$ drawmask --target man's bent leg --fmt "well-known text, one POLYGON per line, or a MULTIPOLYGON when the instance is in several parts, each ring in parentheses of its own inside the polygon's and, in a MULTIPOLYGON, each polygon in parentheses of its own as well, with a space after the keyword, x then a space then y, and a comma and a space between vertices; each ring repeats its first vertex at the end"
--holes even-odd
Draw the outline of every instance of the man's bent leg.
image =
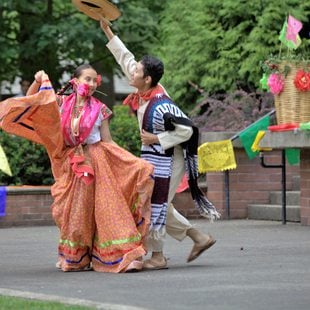
POLYGON ((179 241, 182 241, 187 235, 187 231, 192 228, 192 224, 182 215, 175 209, 172 203, 170 203, 167 212, 166 232, 173 238, 179 241))

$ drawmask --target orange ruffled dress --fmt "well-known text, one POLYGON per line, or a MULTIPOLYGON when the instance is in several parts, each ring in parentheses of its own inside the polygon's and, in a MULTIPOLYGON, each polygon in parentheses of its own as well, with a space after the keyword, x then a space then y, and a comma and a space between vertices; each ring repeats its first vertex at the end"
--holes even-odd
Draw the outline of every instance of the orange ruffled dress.
POLYGON ((38 93, 30 96, 15 98, 10 98, 0 103, 0 125, 6 132, 11 133, 41 144, 46 148, 51 162, 55 184, 50 188, 54 201, 51 207, 53 217, 60 231, 60 238, 58 248, 59 261, 62 271, 83 270, 91 261, 94 271, 119 273, 126 271, 127 266, 133 261, 147 253, 144 242, 149 229, 151 208, 150 203, 154 183, 153 176, 153 166, 116 145, 103 142, 82 146, 69 147, 65 145, 62 133, 59 109, 54 91, 47 77, 43 82, 38 93), (85 182, 84 177, 88 175, 87 170, 93 173, 92 182, 85 182))

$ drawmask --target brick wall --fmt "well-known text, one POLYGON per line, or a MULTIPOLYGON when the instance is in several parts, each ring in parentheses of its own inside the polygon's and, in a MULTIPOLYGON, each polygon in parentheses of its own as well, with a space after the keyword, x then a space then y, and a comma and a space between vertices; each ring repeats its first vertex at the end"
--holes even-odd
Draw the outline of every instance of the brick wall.
MULTIPOLYGON (((230 218, 235 219, 242 219, 247 218, 247 205, 255 203, 269 203, 269 191, 281 190, 281 169, 268 169, 261 167, 259 157, 249 160, 244 150, 238 142, 234 142, 234 148, 237 165, 237 169, 229 171, 230 201, 230 218)), ((50 208, 53 200, 50 194, 50 187, 37 187, 23 186, 21 187, 7 187, 7 198, 6 217, 0 217, 0 227, 42 225, 54 225, 50 208)), ((225 183, 224 172, 217 172, 215 173, 208 173, 205 178, 207 183, 200 184, 202 189, 222 214, 223 219, 227 218, 225 183)), ((310 226, 310 151, 302 151, 302 158, 303 158, 301 171, 302 177, 301 186, 303 190, 303 194, 301 198, 301 224, 310 226)), ((173 202, 176 209, 188 218, 200 218, 199 213, 195 208, 189 191, 177 194, 173 202)), ((293 177, 299 176, 300 171, 299 166, 293 166, 287 165, 287 190, 292 189, 293 177)), ((266 154, 265 162, 268 164, 281 164, 281 151, 274 151, 266 154)), ((223 137, 219 137, 214 141, 223 140, 223 137)))
POLYGON ((6 201, 6 216, 0 218, 0 227, 24 226, 45 225, 53 225, 54 223, 51 213, 50 207, 52 203, 52 198, 50 194, 50 187, 46 186, 29 186, 11 187, 9 186, 5 188, 7 192, 6 201))
MULTIPOLYGON (((262 168, 259 157, 250 160, 246 154, 239 140, 233 142, 237 168, 229 171, 229 207, 230 219, 242 219, 247 218, 248 212, 248 205, 253 203, 264 204, 269 202, 269 195, 270 191, 280 191, 282 186, 281 181, 281 174, 282 172, 280 168, 262 168)), ((225 189, 225 172, 210 172, 205 175, 206 181, 206 185, 204 189, 208 197, 222 214, 222 219, 228 219, 227 200, 225 189)), ((200 217, 191 200, 189 191, 176 195, 174 201, 174 206, 184 215, 188 217, 200 217)), ((234 135, 234 133, 206 133, 201 136, 201 143, 228 139, 234 135)), ((293 166, 286 164, 286 182, 287 190, 291 190, 294 177, 299 176, 299 165, 293 166)), ((281 164, 281 151, 265 152, 265 163, 269 165, 273 164, 276 165, 281 164)), ((310 206, 310 200, 307 205, 310 206)))
MULTIPOLYGON (((247 218, 247 209, 248 205, 253 203, 264 204, 269 202, 269 195, 270 191, 280 191, 282 186, 281 181, 281 169, 277 168, 263 168, 260 164, 260 159, 257 157, 250 161, 242 148, 234 148, 237 168, 229 171, 230 207, 230 218, 237 219, 247 218)), ((224 173, 220 172, 218 173, 209 173, 206 175, 208 188, 208 197, 217 207, 221 211, 223 218, 227 218, 226 200, 225 191, 225 182, 224 173)), ((287 190, 291 190, 294 176, 299 175, 299 166, 291 166, 287 164, 286 169, 286 182, 287 190)), ((269 153, 265 153, 265 163, 269 165, 272 164, 281 164, 281 151, 274 151, 269 153)))
POLYGON ((301 224, 304 225, 310 225, 310 150, 308 149, 302 149, 301 151, 300 184, 301 191, 300 204, 300 208, 301 224))
MULTIPOLYGON (((172 202, 175 208, 188 219, 196 219, 201 218, 201 217, 198 211, 195 207, 189 189, 188 189, 183 192, 179 193, 176 194, 172 202)), ((207 194, 207 183, 203 182, 199 184, 200 189, 206 194, 207 194)))

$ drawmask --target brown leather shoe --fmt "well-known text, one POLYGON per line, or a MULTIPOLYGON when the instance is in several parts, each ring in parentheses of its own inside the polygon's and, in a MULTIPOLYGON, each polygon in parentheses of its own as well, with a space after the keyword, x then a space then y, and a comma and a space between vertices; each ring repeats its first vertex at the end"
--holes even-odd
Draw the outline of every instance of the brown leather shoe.
POLYGON ((207 235, 209 236, 209 238, 204 244, 200 245, 195 243, 193 247, 187 260, 188 263, 194 260, 199 257, 202 253, 208 249, 216 243, 216 241, 211 235, 207 235))
POLYGON ((167 260, 164 256, 164 261, 161 263, 159 263, 151 258, 152 259, 148 259, 143 262, 143 270, 155 270, 168 269, 167 262, 167 260))

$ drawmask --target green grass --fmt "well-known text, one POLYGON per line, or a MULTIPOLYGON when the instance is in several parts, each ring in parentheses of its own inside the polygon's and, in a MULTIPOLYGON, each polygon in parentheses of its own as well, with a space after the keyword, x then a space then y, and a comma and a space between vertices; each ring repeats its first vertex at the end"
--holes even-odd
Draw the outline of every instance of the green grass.
POLYGON ((89 307, 72 305, 68 305, 56 302, 44 301, 33 300, 21 298, 12 297, 4 296, 0 296, 0 310, 20 310, 18 309, 27 310, 57 310, 61 309, 68 310, 70 310, 95 309, 89 307))

